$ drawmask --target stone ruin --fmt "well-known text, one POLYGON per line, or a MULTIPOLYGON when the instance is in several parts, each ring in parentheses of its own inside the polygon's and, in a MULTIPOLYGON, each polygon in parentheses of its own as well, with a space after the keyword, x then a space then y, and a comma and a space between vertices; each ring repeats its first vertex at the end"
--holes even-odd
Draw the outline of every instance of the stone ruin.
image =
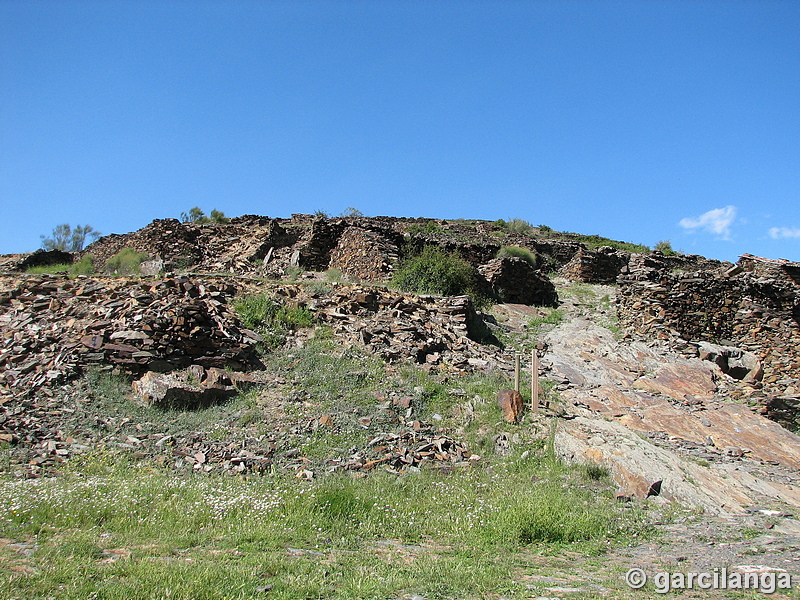
POLYGON ((744 255, 737 265, 724 269, 674 272, 655 261, 641 261, 639 265, 620 276, 617 308, 620 324, 635 335, 672 341, 679 347, 718 363, 729 375, 751 382, 750 398, 760 405, 763 413, 773 419, 796 426, 800 412, 800 286, 800 263, 770 260, 744 255))

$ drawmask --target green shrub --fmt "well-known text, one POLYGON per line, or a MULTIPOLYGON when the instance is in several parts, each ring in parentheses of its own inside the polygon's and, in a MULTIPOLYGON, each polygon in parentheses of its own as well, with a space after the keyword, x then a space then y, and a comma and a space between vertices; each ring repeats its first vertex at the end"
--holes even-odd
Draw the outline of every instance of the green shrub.
POLYGON ((518 218, 514 218, 505 222, 504 227, 507 231, 514 233, 527 234, 533 234, 534 226, 529 222, 525 220, 518 218))
POLYGON ((188 213, 184 212, 181 213, 181 221, 185 223, 195 223, 199 224, 216 223, 222 224, 230 222, 224 213, 213 208, 209 216, 206 216, 204 212, 200 208, 195 206, 188 211, 188 213))
POLYGON ((392 282, 401 290, 418 293, 435 294, 449 296, 476 293, 475 286, 476 271, 474 267, 457 255, 446 253, 437 247, 427 246, 419 254, 408 258, 402 262, 392 278, 392 282))
POLYGON ((443 227, 434 221, 429 221, 423 224, 414 223, 406 228, 406 233, 413 237, 422 234, 434 234, 441 233, 445 231, 443 227))
POLYGON ((314 325, 314 316, 307 308, 300 306, 284 306, 267 295, 263 294, 243 297, 236 301, 233 306, 240 320, 244 326, 255 331, 264 338, 264 344, 271 349, 281 346, 285 341, 287 332, 302 328, 314 325))
POLYGON ((674 256, 679 254, 673 249, 669 240, 658 241, 654 248, 654 251, 659 252, 666 256, 674 256))
POLYGON ((77 262, 72 265, 69 271, 70 275, 91 275, 94 271, 93 257, 89 254, 86 254, 77 262))
POLYGON ((499 251, 496 258, 515 257, 521 258, 534 267, 537 267, 538 261, 536 255, 528 249, 515 246, 503 246, 499 251))
POLYGON ((542 234, 548 234, 553 233, 553 229, 549 226, 543 224, 539 224, 538 228, 542 234))
POLYGON ((287 280, 292 281, 296 281, 300 276, 303 272, 303 269, 298 265, 291 265, 285 268, 285 272, 287 280))
POLYGON ((365 217, 364 213, 358 209, 354 207, 348 207, 339 215, 342 217, 365 217))
POLYGON ((326 281, 331 282, 341 282, 343 279, 343 275, 341 269, 337 268, 330 268, 326 270, 324 275, 326 281))
POLYGON ((595 464, 585 464, 582 469, 588 479, 595 480, 600 480, 604 478, 609 476, 610 472, 608 468, 601 465, 595 464))
POLYGON ((140 264, 149 257, 146 253, 139 253, 132 249, 126 247, 119 251, 106 262, 105 269, 106 272, 120 275, 136 275, 140 273, 140 264))

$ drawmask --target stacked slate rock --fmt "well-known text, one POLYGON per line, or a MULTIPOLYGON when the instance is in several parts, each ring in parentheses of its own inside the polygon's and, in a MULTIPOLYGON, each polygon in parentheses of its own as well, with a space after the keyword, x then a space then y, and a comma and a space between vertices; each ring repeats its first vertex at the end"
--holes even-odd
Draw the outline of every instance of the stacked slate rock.
POLYGON ((505 257, 492 260, 478 269, 487 280, 496 296, 504 302, 540 306, 556 306, 558 302, 558 296, 554 285, 547 277, 523 259, 518 257, 505 257))

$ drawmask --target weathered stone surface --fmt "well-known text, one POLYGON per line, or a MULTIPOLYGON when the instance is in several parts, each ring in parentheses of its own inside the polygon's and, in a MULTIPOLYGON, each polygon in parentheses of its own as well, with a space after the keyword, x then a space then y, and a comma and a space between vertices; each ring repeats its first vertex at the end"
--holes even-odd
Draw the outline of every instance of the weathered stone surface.
POLYGON ((646 374, 635 381, 633 385, 636 388, 664 394, 678 400, 683 400, 688 396, 711 398, 718 389, 714 381, 717 372, 711 366, 697 361, 691 361, 687 359, 677 359, 678 363, 665 364, 661 366, 652 374, 646 374))
POLYGON ((580 417, 559 423, 553 446, 558 456, 567 462, 581 464, 595 463, 607 467, 623 495, 644 498, 650 495, 651 486, 656 482, 661 481, 658 495, 685 505, 701 508, 708 513, 720 515, 744 514, 744 507, 754 504, 746 486, 729 474, 715 472, 656 446, 621 424, 595 418, 580 417), (604 443, 597 443, 601 438, 604 443))
POLYGON ((222 385, 218 382, 196 381, 189 372, 158 373, 148 372, 141 378, 133 382, 133 389, 135 394, 146 403, 162 407, 185 409, 194 409, 211 405, 226 400, 238 392, 235 387, 222 385))
POLYGON ((519 421, 524 409, 524 403, 521 394, 517 391, 509 389, 498 390, 497 397, 497 402, 505 421, 511 423, 515 423, 519 421))
POLYGON ((800 507, 800 489, 761 474, 764 465, 774 464, 795 474, 800 468, 800 438, 750 407, 730 402, 730 391, 747 384, 725 376, 715 363, 672 353, 663 346, 635 341, 618 341, 609 331, 587 321, 578 320, 563 324, 544 338, 548 348, 544 361, 549 367, 548 376, 561 383, 560 397, 577 417, 560 424, 555 444, 559 455, 575 463, 596 462, 609 468, 623 495, 644 496, 654 481, 663 480, 662 496, 702 508, 713 514, 740 514, 743 507, 767 498, 776 499, 800 507))
POLYGON ((800 264, 783 261, 772 261, 746 256, 742 258, 741 273, 729 276, 730 270, 706 270, 689 273, 673 273, 661 268, 642 264, 621 276, 617 305, 620 322, 631 334, 642 338, 669 341, 674 347, 703 356, 717 363, 730 377, 747 381, 760 389, 765 414, 771 414, 792 425, 798 423, 798 414, 784 411, 770 413, 768 407, 772 398, 792 396, 791 386, 800 376, 800 286, 795 280, 800 272, 800 264))
POLYGON ((479 271, 486 279, 490 285, 494 294, 504 302, 520 304, 546 306, 555 306, 558 302, 558 296, 554 285, 547 277, 521 258, 515 257, 507 257, 492 260, 480 267, 479 271))

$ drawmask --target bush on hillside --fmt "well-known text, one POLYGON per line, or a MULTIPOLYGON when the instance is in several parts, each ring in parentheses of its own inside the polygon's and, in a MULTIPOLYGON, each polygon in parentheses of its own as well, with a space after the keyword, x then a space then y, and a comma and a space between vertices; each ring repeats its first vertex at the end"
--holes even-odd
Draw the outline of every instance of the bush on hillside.
POLYGON ((528 249, 515 246, 503 246, 498 252, 496 257, 499 258, 514 257, 521 258, 535 268, 538 266, 538 261, 536 255, 528 249))
POLYGON ((222 211, 212 209, 210 216, 206 216, 203 210, 196 206, 185 212, 181 212, 181 221, 184 223, 196 223, 200 224, 215 223, 223 224, 228 222, 229 220, 222 211))
POLYGON ((273 349, 282 345, 286 339, 286 334, 299 328, 309 327, 314 324, 314 316, 307 308, 300 306, 284 306, 265 294, 242 297, 233 304, 233 308, 244 326, 257 332, 263 339, 266 346, 273 349))
POLYGON ((86 254, 78 261, 71 266, 69 273, 72 275, 91 275, 94 271, 93 257, 89 254, 86 254))
POLYGON ((504 228, 511 233, 530 234, 534 233, 534 226, 526 220, 518 218, 514 218, 504 222, 504 228))
POLYGON ((678 254, 672 247, 669 240, 658 241, 653 250, 667 256, 674 256, 678 254))
POLYGON ((137 275, 141 272, 140 264, 149 257, 146 253, 139 253, 132 249, 133 248, 124 248, 108 259, 105 265, 105 271, 109 273, 120 275, 137 275))
POLYGON ((402 262, 392 278, 393 283, 401 290, 419 293, 434 294, 450 296, 474 293, 475 289, 476 270, 471 264, 454 254, 447 253, 436 247, 426 246, 421 253, 410 257, 402 262))

